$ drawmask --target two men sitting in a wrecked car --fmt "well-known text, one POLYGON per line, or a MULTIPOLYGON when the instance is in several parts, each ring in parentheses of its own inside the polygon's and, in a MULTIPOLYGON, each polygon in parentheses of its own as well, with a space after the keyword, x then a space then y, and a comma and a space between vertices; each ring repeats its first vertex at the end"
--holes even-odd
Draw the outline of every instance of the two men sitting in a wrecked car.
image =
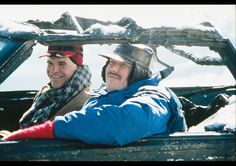
POLYGON ((102 77, 105 83, 103 87, 96 92, 93 97, 87 100, 81 109, 70 112, 62 116, 56 116, 54 120, 49 120, 42 124, 15 131, 10 135, 3 138, 3 140, 40 139, 63 139, 80 140, 90 144, 100 144, 116 146, 120 146, 128 144, 137 140, 143 138, 156 134, 165 133, 172 133, 178 131, 186 131, 187 128, 181 105, 176 95, 170 89, 159 85, 161 78, 159 74, 152 74, 150 67, 152 60, 154 56, 154 52, 151 48, 144 45, 136 44, 119 44, 109 53, 98 54, 108 60, 102 69, 102 77))

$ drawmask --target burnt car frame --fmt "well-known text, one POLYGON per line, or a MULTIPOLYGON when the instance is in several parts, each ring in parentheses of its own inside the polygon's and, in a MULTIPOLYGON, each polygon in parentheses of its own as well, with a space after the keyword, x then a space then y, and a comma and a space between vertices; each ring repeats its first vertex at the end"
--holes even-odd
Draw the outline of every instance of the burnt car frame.
MULTIPOLYGON (((230 122, 235 121, 235 101, 236 89, 235 85, 215 86, 170 87, 179 97, 183 97, 194 103, 207 107, 211 103, 218 109, 206 118, 200 120, 186 132, 171 134, 162 134, 142 139, 123 147, 113 147, 101 145, 89 145, 79 141, 57 140, 40 140, 0 141, 0 160, 19 160, 27 161, 32 160, 43 161, 47 160, 58 161, 177 161, 187 161, 198 160, 202 161, 223 160, 236 161, 236 154, 235 127, 226 130, 222 124, 217 122, 217 117, 226 116, 230 122), (227 96, 227 102, 223 104, 218 103, 223 100, 214 100, 220 95, 227 96), (206 131, 206 125, 213 125, 213 131, 206 131)), ((236 58, 235 49, 229 39, 225 39, 214 29, 210 23, 205 22, 200 25, 208 30, 190 28, 180 29, 173 27, 157 27, 145 29, 137 25, 135 21, 129 18, 124 18, 116 22, 106 22, 93 19, 72 16, 68 13, 64 13, 61 18, 53 22, 47 22, 30 20, 23 23, 14 23, 10 26, 2 24, 0 26, 0 41, 3 45, 0 52, 1 57, 0 66, 1 71, 0 84, 29 57, 31 56, 33 48, 38 42, 44 45, 72 45, 78 43, 86 45, 95 44, 140 43, 148 45, 155 49, 160 46, 162 46, 183 57, 189 59, 198 64, 205 65, 226 65, 235 81, 236 77, 236 58), (183 51, 179 50, 174 47, 179 45, 191 47, 191 46, 206 47, 220 55, 220 58, 213 58, 207 57, 201 58, 197 58, 183 51), (109 31, 115 26, 116 31, 109 31)), ((0 129, 13 131, 19 128, 18 121, 24 111, 29 108, 35 95, 38 90, 26 90, 24 91, 8 91, 0 92, 0 129)), ((167 67, 160 72, 163 78, 167 77, 173 71, 173 67, 162 61, 157 56, 157 61, 167 67)))

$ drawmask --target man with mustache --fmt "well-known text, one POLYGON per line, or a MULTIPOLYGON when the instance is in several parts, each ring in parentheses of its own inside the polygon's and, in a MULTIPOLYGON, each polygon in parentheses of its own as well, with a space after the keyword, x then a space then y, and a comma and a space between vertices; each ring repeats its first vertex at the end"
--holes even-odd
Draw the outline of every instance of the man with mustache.
POLYGON ((13 132, 10 136, 3 138, 3 140, 38 139, 62 139, 81 140, 90 144, 100 144, 116 146, 122 146, 143 138, 156 134, 167 133, 172 133, 178 131, 186 131, 187 128, 181 105, 176 95, 169 89, 159 85, 161 78, 159 74, 152 74, 150 67, 154 56, 154 52, 151 48, 144 45, 128 44, 119 44, 108 53, 101 54, 99 55, 108 59, 102 70, 102 77, 106 85, 99 89, 95 96, 88 100, 80 111, 78 110, 69 113, 63 116, 57 116, 54 120, 48 121, 43 124, 34 126, 26 129, 13 132))

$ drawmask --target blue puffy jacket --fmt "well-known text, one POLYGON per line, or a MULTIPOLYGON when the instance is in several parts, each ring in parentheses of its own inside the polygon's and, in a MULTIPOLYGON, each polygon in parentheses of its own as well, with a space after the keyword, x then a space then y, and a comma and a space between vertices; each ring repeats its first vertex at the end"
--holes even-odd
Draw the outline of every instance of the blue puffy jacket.
POLYGON ((98 92, 97 96, 88 100, 80 111, 74 111, 69 113, 64 116, 59 116, 55 118, 54 130, 56 138, 80 140, 90 144, 101 144, 117 146, 122 146, 142 138, 161 133, 169 133, 177 131, 185 131, 187 128, 179 100, 176 96, 170 89, 158 86, 160 79, 159 75, 155 75, 149 79, 139 81, 131 85, 127 89, 108 92, 104 89, 98 92))

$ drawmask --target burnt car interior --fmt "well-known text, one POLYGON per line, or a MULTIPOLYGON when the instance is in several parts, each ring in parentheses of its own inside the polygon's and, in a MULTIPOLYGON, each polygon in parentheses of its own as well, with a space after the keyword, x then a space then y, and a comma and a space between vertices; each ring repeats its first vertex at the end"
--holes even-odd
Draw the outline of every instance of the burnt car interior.
MULTIPOLYGON (((195 63, 203 65, 226 65, 236 80, 236 70, 235 66, 236 58, 235 49, 229 40, 224 38, 215 30, 207 30, 181 29, 170 27, 157 27, 146 29, 139 26, 131 18, 123 18, 117 22, 103 21, 79 17, 73 17, 68 13, 64 13, 61 18, 53 22, 47 22, 36 20, 30 20, 23 26, 32 26, 33 32, 29 32, 15 31, 14 33, 2 31, 4 25, 0 25, 0 71, 1 75, 0 84, 20 65, 31 55, 33 47, 39 42, 44 45, 54 45, 63 44, 71 45, 76 43, 91 44, 132 43, 140 43, 147 44, 155 50, 160 46, 162 46, 174 53, 178 55, 193 61, 195 63), (198 58, 184 51, 174 48, 179 45, 209 47, 209 49, 218 53, 221 58, 213 58, 206 56, 202 58, 198 58), (108 31, 107 29, 113 26, 119 27, 118 31, 108 31)), ((235 97, 236 91, 235 85, 226 85, 224 86, 208 86, 178 87, 170 87, 178 96, 183 106, 188 127, 190 128, 196 126, 216 113, 222 108, 230 104, 235 106, 235 101, 231 103, 232 97, 235 97)), ((30 107, 37 90, 30 90, 28 91, 6 91, 0 92, 0 129, 12 131, 19 129, 18 121, 24 112, 30 107)), ((230 134, 229 138, 235 137, 235 127, 226 129, 221 125, 205 128, 202 132, 211 131, 230 134)), ((174 71, 174 67, 156 57, 156 60, 165 67, 160 73, 163 79, 169 76, 174 71)), ((207 29, 212 28, 210 23, 204 22, 200 24, 207 29)), ((170 137, 163 136, 164 139, 171 141, 170 137)), ((139 145, 143 141, 139 141, 134 145, 139 145)), ((53 145, 52 141, 48 144, 53 145)), ((234 143, 231 142, 230 146, 234 143)))

